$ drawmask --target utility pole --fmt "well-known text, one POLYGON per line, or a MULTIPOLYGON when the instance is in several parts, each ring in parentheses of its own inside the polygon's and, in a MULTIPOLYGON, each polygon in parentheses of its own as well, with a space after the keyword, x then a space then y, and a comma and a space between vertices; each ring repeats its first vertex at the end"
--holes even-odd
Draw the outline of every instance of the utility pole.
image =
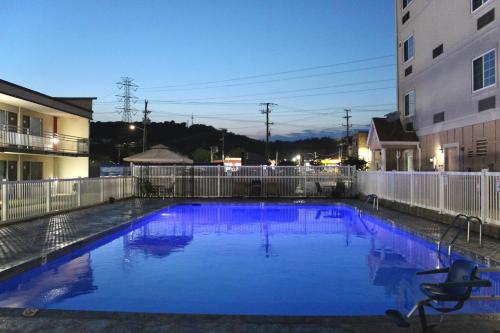
POLYGON ((134 79, 127 77, 122 77, 121 81, 117 83, 118 88, 123 92, 115 96, 118 98, 118 102, 123 105, 116 107, 117 112, 122 115, 122 121, 128 123, 132 123, 132 116, 136 114, 137 110, 133 106, 137 101, 137 97, 133 95, 133 92, 137 90, 138 86, 134 83, 134 79))
POLYGON ((194 124, 194 115, 192 112, 191 119, 191 126, 195 125, 194 124))
POLYGON ((266 129, 266 134, 265 153, 265 157, 266 161, 269 161, 270 157, 269 156, 269 141, 271 133, 270 132, 270 126, 275 124, 269 121, 269 116, 271 112, 271 107, 276 106, 276 104, 272 103, 261 103, 260 106, 265 106, 265 110, 261 110, 261 113, 266 115, 266 123, 265 121, 266 129))
POLYGON ((147 126, 149 125, 150 121, 149 117, 147 116, 152 112, 148 110, 148 100, 145 100, 145 103, 143 119, 143 153, 147 148, 147 126))
POLYGON ((221 140, 221 151, 222 163, 224 163, 225 157, 225 135, 227 131, 227 129, 223 128, 221 128, 222 135, 221 140))
POLYGON ((352 125, 350 123, 350 118, 352 118, 352 116, 350 116, 351 109, 346 108, 345 110, 344 110, 346 114, 343 118, 346 119, 346 125, 344 125, 346 128, 346 158, 349 154, 349 151, 351 142, 350 135, 350 130, 352 125))

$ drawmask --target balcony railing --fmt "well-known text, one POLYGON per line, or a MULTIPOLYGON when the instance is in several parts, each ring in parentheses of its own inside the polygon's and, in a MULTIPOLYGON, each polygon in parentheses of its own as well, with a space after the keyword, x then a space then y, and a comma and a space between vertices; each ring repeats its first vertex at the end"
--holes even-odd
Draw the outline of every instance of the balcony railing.
POLYGON ((84 138, 45 131, 36 133, 30 133, 30 130, 25 128, 15 126, 0 124, 0 147, 9 148, 15 150, 55 153, 86 155, 89 151, 89 143, 87 138, 84 138))

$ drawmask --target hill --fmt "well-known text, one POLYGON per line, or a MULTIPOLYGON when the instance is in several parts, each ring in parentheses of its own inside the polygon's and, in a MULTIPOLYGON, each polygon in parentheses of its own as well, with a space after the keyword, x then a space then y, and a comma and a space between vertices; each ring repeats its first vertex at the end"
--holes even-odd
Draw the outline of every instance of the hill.
MULTIPOLYGON (((161 143, 182 154, 199 159, 207 154, 211 146, 221 147, 222 132, 211 126, 196 124, 187 128, 185 123, 171 122, 153 122, 148 127, 148 146, 161 143)), ((121 122, 92 122, 90 128, 91 161, 109 162, 110 161, 116 162, 126 156, 142 151, 142 130, 131 131, 127 123, 121 122)), ((294 141, 274 141, 270 143, 270 152, 272 157, 278 151, 280 158, 290 158, 298 154, 311 153, 315 152, 321 155, 331 155, 338 151, 337 140, 329 138, 314 138, 294 141)), ((226 155, 239 155, 242 151, 260 155, 264 155, 265 145, 263 141, 232 133, 228 131, 225 135, 225 149, 226 155)), ((135 125, 141 126, 140 122, 135 125)))

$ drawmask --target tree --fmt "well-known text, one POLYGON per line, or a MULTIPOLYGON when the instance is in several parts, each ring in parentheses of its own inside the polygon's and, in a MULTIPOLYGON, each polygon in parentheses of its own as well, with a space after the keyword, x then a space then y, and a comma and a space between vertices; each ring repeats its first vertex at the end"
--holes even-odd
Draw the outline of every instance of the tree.
POLYGON ((363 159, 359 159, 358 157, 354 156, 350 156, 348 157, 343 159, 342 161, 342 165, 346 165, 355 166, 357 170, 362 170, 360 171, 366 170, 367 166, 367 162, 363 159))
POLYGON ((197 148, 192 154, 192 156, 194 163, 210 163, 210 150, 203 148, 197 148))
POLYGON ((245 151, 243 148, 238 147, 238 148, 231 149, 227 155, 229 157, 238 158, 242 157, 242 154, 246 152, 245 151))

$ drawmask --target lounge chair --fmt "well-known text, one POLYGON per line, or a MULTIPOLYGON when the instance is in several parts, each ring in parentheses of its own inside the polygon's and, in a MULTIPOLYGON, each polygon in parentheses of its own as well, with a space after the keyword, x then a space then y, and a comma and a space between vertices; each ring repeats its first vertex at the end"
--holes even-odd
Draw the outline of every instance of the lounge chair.
POLYGON ((397 310, 387 310, 386 315, 399 327, 406 328, 410 327, 409 319, 418 309, 422 332, 428 332, 436 325, 428 326, 425 311, 425 306, 444 314, 460 310, 466 301, 471 300, 498 300, 500 296, 471 296, 473 288, 491 287, 491 281, 478 278, 478 272, 486 272, 499 271, 496 269, 479 269, 475 263, 465 260, 456 260, 450 267, 420 272, 416 275, 427 275, 431 274, 448 273, 445 282, 441 283, 422 283, 420 286, 421 291, 428 297, 416 303, 415 305, 406 316, 397 310), (453 302, 455 305, 446 306, 440 302, 453 302))

